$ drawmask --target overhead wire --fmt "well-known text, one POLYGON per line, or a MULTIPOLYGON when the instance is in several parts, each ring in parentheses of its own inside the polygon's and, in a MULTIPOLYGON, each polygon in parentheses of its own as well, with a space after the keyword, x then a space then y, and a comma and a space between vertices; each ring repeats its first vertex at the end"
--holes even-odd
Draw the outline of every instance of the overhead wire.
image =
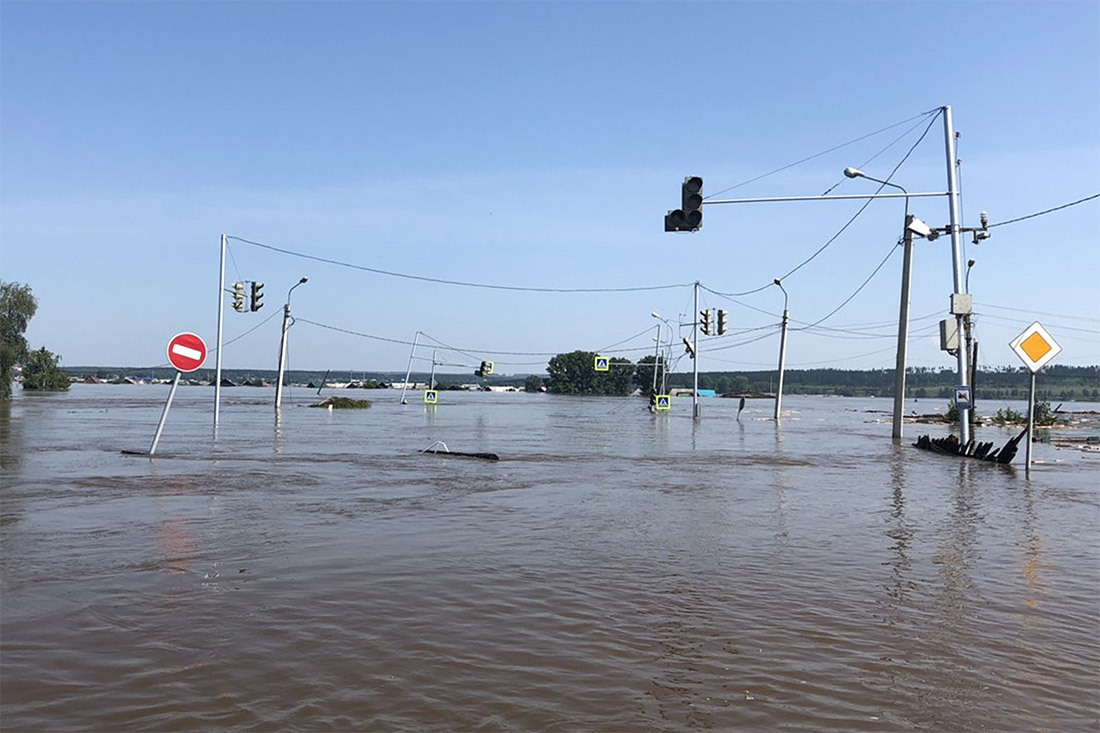
POLYGON ((235 236, 227 236, 227 238, 253 246, 280 253, 305 259, 386 276, 432 283, 475 288, 522 292, 567 293, 612 293, 654 291, 687 287, 694 283, 677 283, 649 286, 639 286, 615 288, 558 288, 504 285, 444 279, 385 270, 309 254, 246 239, 235 236))
POLYGON ((704 199, 715 197, 783 171, 797 166, 848 146, 910 122, 940 112, 941 108, 935 108, 867 134, 861 136, 783 166, 707 195, 704 199))
POLYGON ((1007 225, 1034 218, 1090 201, 1100 197, 1100 192, 1065 204, 1031 214, 988 225, 987 228, 991 229, 995 227, 1007 225))

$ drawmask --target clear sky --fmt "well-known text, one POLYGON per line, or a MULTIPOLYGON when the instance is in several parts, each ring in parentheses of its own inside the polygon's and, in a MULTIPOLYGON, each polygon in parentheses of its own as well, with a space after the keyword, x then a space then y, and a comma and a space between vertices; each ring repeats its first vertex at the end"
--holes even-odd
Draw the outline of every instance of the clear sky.
MULTIPOLYGON (((950 105, 958 137, 963 226, 976 226, 982 209, 996 225, 1100 193, 1100 2, 149 2, 4 2, 0 14, 0 279, 30 284, 41 303, 26 337, 62 355, 65 365, 159 366, 171 335, 187 329, 216 344, 220 236, 230 235, 226 281, 264 281, 265 307, 256 313, 225 312, 224 368, 276 368, 282 303, 300 276, 310 279, 292 294, 291 368, 403 371, 419 330, 418 370, 432 358, 463 369, 490 358, 502 373, 543 372, 549 354, 582 349, 637 359, 653 350, 657 312, 673 325, 693 320, 692 282, 701 282, 700 307, 727 309, 731 332, 700 344, 701 370, 770 369, 776 364, 783 294, 771 281, 780 276, 789 298, 788 368, 893 368, 899 304, 903 200, 855 201, 706 205, 700 232, 664 233, 663 214, 678 206, 683 175, 700 175, 711 199, 874 192, 878 184, 841 175, 851 165, 916 192, 943 192, 948 185, 941 106, 950 105)), ((1054 364, 1100 364, 1100 198, 990 230, 993 237, 977 246, 964 237, 981 365, 1020 366, 1007 343, 1037 319, 1065 348, 1054 364)), ((953 270, 950 239, 914 244, 910 365, 955 369, 955 360, 939 350, 937 322, 948 315, 953 270)), ((934 227, 949 222, 946 197, 912 199, 910 210, 934 227)))

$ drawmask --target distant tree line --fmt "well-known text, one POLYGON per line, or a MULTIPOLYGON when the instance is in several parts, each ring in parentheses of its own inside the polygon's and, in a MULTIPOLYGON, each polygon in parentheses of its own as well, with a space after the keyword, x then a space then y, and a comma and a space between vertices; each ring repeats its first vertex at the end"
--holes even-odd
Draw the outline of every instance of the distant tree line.
MULTIPOLYGON (((495 374, 480 380, 469 374, 436 374, 441 389, 471 383, 518 387, 533 392, 544 388, 551 393, 577 395, 627 395, 636 389, 648 396, 653 383, 654 363, 658 365, 658 384, 662 362, 649 355, 635 363, 623 357, 611 356, 607 373, 594 371, 595 352, 576 351, 554 356, 547 367, 547 376, 523 374, 511 375, 495 374)), ((894 369, 858 370, 823 368, 785 371, 784 394, 893 397, 894 369)), ((1079 400, 1100 401, 1100 368, 1051 365, 1040 371, 1036 398, 1053 402, 1079 400)), ((978 400, 1026 400, 1029 385, 1028 370, 1022 366, 980 370, 975 377, 975 393, 978 400)), ((777 371, 700 372, 699 387, 722 394, 775 393, 777 371)), ((906 397, 950 400, 956 381, 955 370, 912 366, 907 372, 906 397)), ((65 369, 72 376, 122 381, 127 376, 170 378, 175 374, 171 368, 130 368, 76 367, 65 369)), ((405 373, 341 371, 331 371, 327 382, 357 381, 364 386, 383 386, 404 380, 405 373)), ((274 383, 275 370, 224 370, 222 375, 237 384, 274 383)), ((319 384, 326 371, 295 370, 287 377, 295 383, 319 384)), ((691 388, 692 378, 690 371, 667 374, 667 388, 691 388)), ((205 368, 189 376, 210 383, 215 372, 205 368)), ((427 382, 429 374, 415 371, 409 381, 427 382)))

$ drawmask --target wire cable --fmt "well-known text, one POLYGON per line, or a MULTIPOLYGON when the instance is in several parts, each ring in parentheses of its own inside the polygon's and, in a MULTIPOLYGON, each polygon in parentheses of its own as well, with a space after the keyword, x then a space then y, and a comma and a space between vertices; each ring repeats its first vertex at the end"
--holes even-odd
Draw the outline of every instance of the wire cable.
POLYGON ((1044 215, 1067 208, 1095 199, 1100 197, 1100 192, 1081 199, 1035 213, 988 225, 990 229, 996 227, 1015 223, 1044 215))
POLYGON ((688 287, 694 283, 682 283, 648 286, 640 286, 616 288, 560 288, 517 286, 470 282, 443 279, 384 270, 282 248, 234 236, 227 236, 227 238, 253 246, 292 256, 342 267, 393 277, 432 283, 476 288, 526 292, 565 293, 611 293, 652 291, 688 287))
POLYGON ((792 163, 780 167, 768 172, 708 195, 704 199, 715 197, 733 190, 812 160, 855 143, 882 133, 907 123, 941 111, 941 108, 935 108, 867 134, 858 137, 792 163))
POLYGON ((790 330, 801 331, 813 328, 826 320, 843 308, 868 284, 887 262, 898 248, 899 244, 894 244, 886 256, 856 290, 850 295, 832 311, 820 319, 807 326, 790 330))

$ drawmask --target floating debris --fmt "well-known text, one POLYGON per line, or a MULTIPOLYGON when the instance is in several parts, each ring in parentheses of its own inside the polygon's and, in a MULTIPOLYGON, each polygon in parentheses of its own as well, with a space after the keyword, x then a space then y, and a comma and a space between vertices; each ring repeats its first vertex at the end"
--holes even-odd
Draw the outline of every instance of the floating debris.
POLYGON ((958 437, 953 434, 943 438, 931 438, 927 435, 920 436, 913 445, 918 448, 931 451, 939 454, 971 458, 1001 464, 1009 464, 1015 456, 1018 450, 1017 445, 1027 434, 1026 428, 1017 436, 1008 440, 1004 446, 997 450, 993 450, 993 442, 976 443, 972 438, 965 446, 960 444, 958 437))
POLYGON ((363 399, 356 399, 339 396, 333 396, 314 404, 309 407, 336 409, 365 409, 371 407, 371 401, 363 399))

